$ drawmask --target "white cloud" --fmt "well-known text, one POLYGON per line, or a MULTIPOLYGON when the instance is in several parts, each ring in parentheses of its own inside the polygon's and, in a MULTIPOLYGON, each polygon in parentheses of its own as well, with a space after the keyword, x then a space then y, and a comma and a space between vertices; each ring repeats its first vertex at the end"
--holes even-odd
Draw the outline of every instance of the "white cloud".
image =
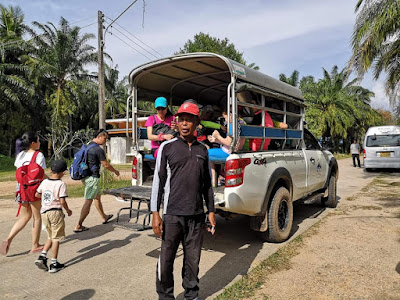
MULTIPOLYGON (((257 6, 253 5, 247 1, 233 3, 235 10, 230 10, 225 6, 207 3, 194 14, 179 15, 176 19, 173 15, 168 18, 162 19, 155 22, 147 21, 147 27, 144 32, 138 33, 155 47, 169 47, 177 45, 182 46, 186 40, 193 37, 195 33, 202 31, 221 38, 227 37, 242 50, 264 44, 271 43, 299 36, 326 28, 341 26, 345 24, 354 24, 353 4, 346 0, 341 1, 301 1, 291 2, 277 6, 263 3, 257 6)), ((149 11, 148 17, 153 20, 153 16, 149 11)))
POLYGON ((373 87, 372 86, 372 90, 375 94, 375 97, 371 98, 371 107, 375 108, 376 109, 381 109, 385 110, 392 111, 388 100, 388 96, 386 94, 384 85, 382 81, 377 81, 373 87))

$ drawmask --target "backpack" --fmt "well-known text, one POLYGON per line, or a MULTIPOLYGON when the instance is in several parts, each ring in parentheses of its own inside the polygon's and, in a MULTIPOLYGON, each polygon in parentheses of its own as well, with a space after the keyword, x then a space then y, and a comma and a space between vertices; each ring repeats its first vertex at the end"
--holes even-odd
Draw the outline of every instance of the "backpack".
POLYGON ((89 145, 83 144, 80 150, 76 153, 75 153, 73 162, 70 167, 69 170, 70 175, 72 180, 80 180, 89 176, 93 173, 91 169, 89 169, 87 161, 88 157, 88 151, 92 148, 99 145, 95 144, 97 143, 93 143, 89 145))
MULTIPOLYGON (((153 120, 152 133, 155 135, 157 135, 161 133, 166 134, 170 134, 174 136, 175 137, 179 135, 180 134, 176 131, 170 128, 167 124, 163 123, 161 123, 157 124, 156 122, 155 115, 153 115, 153 120)), ((159 142, 160 144, 162 143, 160 142, 159 142)))
POLYGON ((22 166, 17 169, 16 174, 16 179, 19 184, 19 191, 17 191, 17 199, 19 196, 22 201, 31 202, 40 200, 40 198, 36 198, 35 195, 37 189, 43 179, 44 175, 44 170, 40 165, 36 163, 36 158, 39 152, 40 151, 35 151, 29 164, 24 163, 22 166))

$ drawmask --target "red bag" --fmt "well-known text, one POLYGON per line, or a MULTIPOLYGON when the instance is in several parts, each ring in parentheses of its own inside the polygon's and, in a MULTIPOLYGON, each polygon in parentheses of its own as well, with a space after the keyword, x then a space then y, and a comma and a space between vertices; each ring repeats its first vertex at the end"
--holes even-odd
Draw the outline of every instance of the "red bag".
POLYGON ((35 151, 29 164, 25 164, 18 168, 16 172, 16 179, 19 184, 19 191, 21 200, 27 202, 32 202, 40 200, 40 198, 36 198, 35 195, 37 189, 43 179, 44 175, 44 170, 40 165, 36 163, 36 158, 39 152, 40 151, 35 151))

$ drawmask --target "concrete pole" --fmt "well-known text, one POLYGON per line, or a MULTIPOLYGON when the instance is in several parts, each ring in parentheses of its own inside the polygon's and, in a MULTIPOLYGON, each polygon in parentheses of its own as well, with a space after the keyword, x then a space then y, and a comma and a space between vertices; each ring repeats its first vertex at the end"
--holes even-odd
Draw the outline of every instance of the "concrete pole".
POLYGON ((103 128, 104 129, 106 128, 105 119, 105 94, 104 73, 105 69, 104 68, 104 63, 103 50, 104 46, 103 35, 103 29, 104 15, 99 9, 98 14, 98 102, 99 108, 98 106, 99 118, 99 129, 103 128))

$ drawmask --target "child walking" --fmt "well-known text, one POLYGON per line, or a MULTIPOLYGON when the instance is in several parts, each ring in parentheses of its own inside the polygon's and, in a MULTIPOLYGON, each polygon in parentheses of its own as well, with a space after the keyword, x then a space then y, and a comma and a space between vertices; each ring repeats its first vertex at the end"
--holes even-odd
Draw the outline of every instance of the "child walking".
POLYGON ((49 178, 44 180, 37 189, 36 197, 41 197, 41 212, 42 220, 48 234, 48 238, 41 254, 35 262, 38 267, 51 273, 54 273, 64 269, 65 265, 58 262, 57 257, 58 257, 59 243, 60 239, 65 238, 65 225, 63 207, 70 217, 73 212, 69 209, 66 201, 67 193, 66 184, 60 180, 67 169, 67 163, 63 160, 55 160, 51 167, 51 174, 49 178), (52 247, 52 257, 50 267, 47 264, 47 251, 52 247))

